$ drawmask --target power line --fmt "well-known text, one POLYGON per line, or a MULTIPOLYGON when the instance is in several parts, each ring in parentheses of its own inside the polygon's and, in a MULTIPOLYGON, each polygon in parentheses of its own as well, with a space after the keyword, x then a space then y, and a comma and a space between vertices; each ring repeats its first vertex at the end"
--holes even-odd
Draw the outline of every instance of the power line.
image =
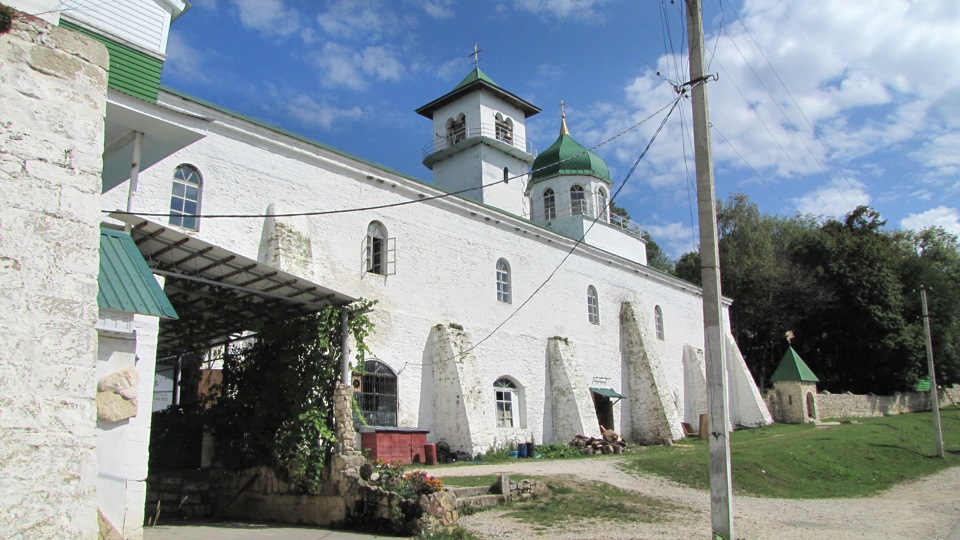
MULTIPOLYGON (((272 214, 191 214, 188 216, 200 219, 229 218, 251 218, 284 217, 317 216, 371 211, 403 206, 431 201, 485 188, 500 184, 538 172, 547 167, 543 167, 490 183, 478 186, 432 196, 381 205, 343 209, 272 214)), ((670 102, 647 117, 632 125, 592 147, 558 162, 561 163, 575 159, 615 140, 640 126, 671 106, 670 102)), ((143 213, 134 211, 102 210, 101 213, 120 215, 135 215, 145 217, 170 217, 181 214, 172 212, 158 213, 143 213)))
POLYGON ((762 183, 768 187, 777 199, 781 201, 785 207, 789 206, 783 198, 779 194, 749 162, 733 145, 713 123, 709 123, 709 127, 715 131, 721 138, 740 158, 744 163, 757 177, 762 183))
MULTIPOLYGON (((416 366, 438 365, 442 363, 455 360, 473 351, 499 331, 508 322, 542 290, 552 279, 567 260, 584 241, 587 234, 596 224, 604 213, 599 211, 588 228, 567 252, 551 273, 546 278, 516 309, 482 339, 465 350, 450 357, 436 362, 419 363, 405 362, 401 371, 409 365, 416 366)), ((621 191, 625 186, 635 171, 642 159, 644 158, 683 96, 679 95, 672 103, 668 112, 644 149, 631 167, 620 186, 611 196, 606 208, 607 212, 621 191)))

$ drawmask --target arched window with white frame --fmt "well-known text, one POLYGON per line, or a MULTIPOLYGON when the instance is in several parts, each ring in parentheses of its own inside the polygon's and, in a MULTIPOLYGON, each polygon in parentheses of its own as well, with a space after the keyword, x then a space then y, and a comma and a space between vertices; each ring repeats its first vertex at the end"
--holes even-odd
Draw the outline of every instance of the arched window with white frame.
POLYGON ((384 225, 377 221, 372 221, 368 226, 366 241, 366 272, 383 275, 387 275, 387 231, 384 225))
POLYGON ((505 119, 503 115, 499 113, 496 113, 495 118, 495 135, 496 139, 508 144, 513 144, 513 123, 512 119, 508 118, 505 119))
POLYGON ((583 215, 587 213, 585 195, 583 186, 575 185, 570 188, 571 214, 574 215, 583 215))
POLYGON ((520 401, 519 390, 516 384, 506 377, 501 377, 494 382, 494 387, 496 407, 496 426, 499 428, 508 428, 521 427, 520 410, 521 405, 520 401))
POLYGON ((607 192, 603 187, 599 187, 597 195, 597 210, 601 220, 605 222, 609 222, 608 213, 608 205, 607 192))
POLYGON ((189 164, 181 164, 176 168, 173 178, 169 224, 195 231, 199 229, 199 218, 202 184, 202 180, 198 169, 189 164))
POLYGON ((448 143, 451 145, 466 139, 466 121, 464 113, 460 113, 455 119, 449 119, 447 122, 447 132, 446 136, 448 143))
POLYGON ((511 271, 509 263, 504 259, 500 258, 497 262, 496 267, 497 291, 497 300, 500 302, 510 304, 511 302, 511 271))
POLYGON ((543 192, 544 220, 549 221, 556 219, 556 207, 555 194, 553 188, 548 188, 543 192))
POLYGON ((587 290, 588 321, 592 324, 600 325, 599 304, 598 292, 594 286, 590 285, 587 290))
POLYGON ((658 304, 655 308, 655 323, 656 335, 658 340, 665 340, 664 324, 663 313, 661 308, 658 304))

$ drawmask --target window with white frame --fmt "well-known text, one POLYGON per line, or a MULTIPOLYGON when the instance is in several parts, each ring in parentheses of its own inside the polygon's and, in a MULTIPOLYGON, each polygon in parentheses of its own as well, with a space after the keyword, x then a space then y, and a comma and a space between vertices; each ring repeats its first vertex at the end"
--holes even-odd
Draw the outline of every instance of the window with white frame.
POLYGON ((662 310, 660 306, 655 306, 655 326, 657 338, 660 340, 665 340, 664 327, 664 323, 662 310))
POLYGON ((198 170, 190 165, 183 164, 176 168, 173 179, 169 223, 173 225, 196 231, 199 225, 199 213, 202 181, 198 170))
POLYGON ((449 144, 454 144, 466 139, 466 124, 465 115, 461 112, 456 119, 449 119, 447 122, 447 140, 449 144))
POLYGON ((603 222, 609 221, 608 216, 608 208, 607 193, 604 188, 600 187, 598 191, 597 196, 597 204, 598 214, 603 222))
POLYGON ((500 113, 496 113, 495 118, 495 133, 496 139, 509 144, 513 144, 513 123, 511 119, 507 118, 505 119, 500 113))
POLYGON ((579 214, 581 215, 586 214, 586 201, 583 186, 575 185, 570 188, 571 214, 575 215, 579 214))
POLYGON ((397 426, 398 396, 397 374, 386 364, 377 360, 366 360, 364 364, 364 373, 354 376, 355 395, 359 410, 367 424, 374 426, 397 426))
POLYGON ((549 188, 544 191, 543 196, 544 214, 544 218, 547 222, 556 218, 556 209, 555 194, 553 189, 549 188))
POLYGON ((383 224, 377 221, 372 221, 368 226, 366 241, 366 272, 383 275, 387 275, 387 262, 386 258, 387 244, 387 231, 383 224))
POLYGON ((496 405, 496 420, 498 428, 506 428, 519 427, 517 415, 519 411, 519 406, 518 391, 516 384, 506 378, 500 378, 495 381, 494 386, 496 405))
POLYGON ((509 263, 504 259, 499 259, 496 266, 497 292, 497 297, 498 301, 507 304, 511 303, 511 272, 509 263))
POLYGON ((590 285, 587 290, 587 297, 588 317, 590 324, 600 324, 599 307, 599 301, 597 291, 594 286, 590 285))

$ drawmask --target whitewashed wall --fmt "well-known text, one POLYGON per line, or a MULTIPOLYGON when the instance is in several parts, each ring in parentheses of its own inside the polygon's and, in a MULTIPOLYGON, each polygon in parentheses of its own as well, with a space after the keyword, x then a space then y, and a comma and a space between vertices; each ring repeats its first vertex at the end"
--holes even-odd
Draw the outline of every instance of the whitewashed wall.
MULTIPOLYGON (((683 406, 683 345, 703 348, 701 298, 693 286, 587 245, 577 250, 536 297, 498 331, 492 333, 555 269, 573 244, 573 240, 504 213, 454 197, 377 211, 310 217, 309 224, 314 256, 314 275, 321 284, 354 296, 380 300, 371 317, 378 327, 370 342, 375 355, 399 373, 400 425, 431 428, 446 421, 442 411, 422 411, 432 401, 433 384, 423 375, 434 361, 428 342, 432 326, 461 324, 474 343, 486 338, 471 354, 491 412, 494 408, 493 381, 508 375, 524 387, 527 427, 537 441, 543 441, 547 338, 566 337, 577 347, 587 385, 595 377, 607 377, 612 388, 623 389, 625 370, 620 349, 619 310, 624 300, 634 304, 649 352, 659 356, 669 388, 664 390, 683 406), (362 273, 363 243, 369 221, 380 220, 396 240, 396 274, 388 277, 362 273), (497 302, 494 269, 499 258, 506 258, 512 267, 513 304, 497 302), (601 325, 588 323, 586 296, 588 284, 599 292, 601 325), (665 340, 656 339, 653 308, 658 304, 664 312, 665 340)), ((334 210, 409 201, 441 193, 431 187, 338 154, 258 127, 171 95, 161 95, 161 102, 212 118, 211 124, 197 118, 189 127, 204 131, 207 137, 142 173, 136 210, 144 213, 168 212, 171 175, 178 164, 191 163, 203 174, 203 213, 264 213, 272 202, 285 211, 334 210)), ((209 219, 201 221, 199 237, 255 259, 264 219, 209 219)), ((106 194, 107 206, 120 207, 126 196, 126 183, 106 194)), ((628 407, 615 407, 618 430, 629 420, 628 407)))
POLYGON ((95 429, 96 422, 95 397, 96 335, 99 250, 99 207, 108 57, 104 46, 90 39, 37 20, 15 20, 11 31, 0 38, 0 101, 3 111, 0 126, 0 205, 4 210, 0 216, 0 538, 91 539, 97 537, 95 429))

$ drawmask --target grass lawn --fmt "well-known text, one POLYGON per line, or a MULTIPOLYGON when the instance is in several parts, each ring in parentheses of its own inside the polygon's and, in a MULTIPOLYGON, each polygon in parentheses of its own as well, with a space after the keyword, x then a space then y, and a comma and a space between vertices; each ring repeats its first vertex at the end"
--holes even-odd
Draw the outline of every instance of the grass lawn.
MULTIPOLYGON (((777 424, 764 428, 737 431, 731 434, 731 459, 734 491, 741 494, 796 499, 871 496, 904 480, 921 477, 960 464, 960 408, 941 409, 941 420, 945 452, 945 459, 936 458, 932 413, 916 413, 884 417, 855 419, 856 422, 827 427, 777 424)), ((671 447, 632 447, 630 453, 624 455, 627 469, 660 475, 689 486, 704 489, 709 489, 707 441, 686 439, 671 447)))

